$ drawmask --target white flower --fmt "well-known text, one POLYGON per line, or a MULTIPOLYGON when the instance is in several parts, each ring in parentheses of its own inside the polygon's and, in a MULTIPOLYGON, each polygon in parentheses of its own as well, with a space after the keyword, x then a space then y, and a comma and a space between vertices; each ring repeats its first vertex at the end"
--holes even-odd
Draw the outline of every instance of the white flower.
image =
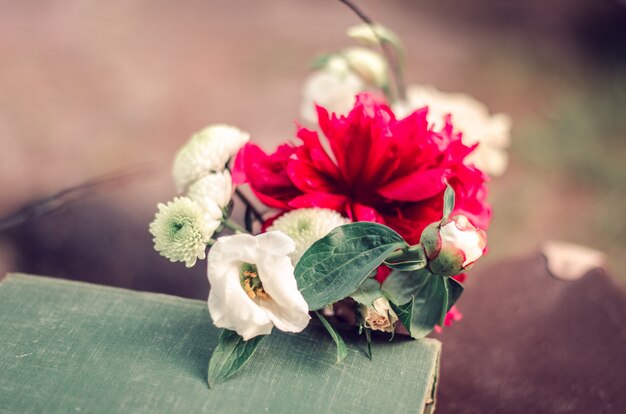
POLYGON ((230 172, 227 169, 221 172, 211 173, 200 179, 190 186, 187 194, 189 198, 195 201, 204 208, 207 213, 211 215, 217 214, 215 208, 222 209, 229 205, 232 195, 232 180, 230 172))
POLYGON ((345 50, 341 53, 345 58, 350 69, 358 75, 367 83, 374 85, 378 87, 383 87, 389 83, 389 75, 386 60, 378 53, 366 48, 358 47, 353 47, 345 50))
POLYGON ((428 266, 433 273, 443 276, 452 276, 461 273, 466 270, 483 255, 487 244, 486 233, 474 227, 464 215, 458 215, 427 226, 421 235, 420 242, 423 246, 428 260, 428 266))
POLYGON ((393 109, 398 118, 403 117, 420 108, 428 106, 428 120, 437 131, 445 125, 444 117, 450 113, 453 127, 455 132, 462 132, 462 142, 469 146, 479 142, 478 147, 464 160, 468 164, 472 164, 483 171, 494 176, 502 175, 508 166, 508 157, 506 149, 510 146, 511 134, 510 136, 511 123, 510 118, 503 114, 490 115, 486 106, 468 95, 442 92, 431 86, 423 85, 410 85, 407 90, 407 101, 396 103, 393 109))
POLYGON ((389 29, 379 24, 372 25, 365 23, 361 23, 350 27, 347 31, 347 35, 351 38, 369 46, 374 46, 379 45, 380 41, 381 40, 389 42, 397 48, 401 50, 401 43, 397 35, 389 29))
POLYGON ((281 216, 272 223, 268 230, 275 230, 283 232, 295 241, 296 247, 294 251, 290 256, 294 265, 295 266, 307 249, 316 241, 322 238, 335 228, 350 222, 347 218, 342 217, 340 214, 333 210, 320 208, 304 208, 290 211, 281 216))
POLYGON ((374 301, 372 306, 367 306, 360 303, 358 307, 359 312, 366 328, 386 332, 393 332, 396 323, 398 319, 396 314, 391 307, 388 301, 385 297, 379 297, 374 301))
POLYGON ((313 72, 306 81, 303 90, 303 99, 301 104, 300 113, 302 119, 313 124, 317 124, 317 113, 315 108, 315 104, 325 107, 328 111, 340 114, 347 114, 353 106, 355 101, 355 96, 364 89, 365 84, 361 78, 351 71, 345 59, 340 56, 333 56, 323 69, 313 72))
POLYGON ((208 260, 208 277, 211 287, 208 300, 208 307, 214 324, 218 327, 234 330, 246 340, 259 335, 269 334, 274 326, 281 331, 292 332, 300 332, 306 327, 310 319, 308 306, 298 289, 294 274, 294 268, 288 256, 295 248, 295 242, 281 232, 272 231, 255 236, 244 234, 220 237, 210 250, 208 260))
POLYGON ((165 205, 160 203, 154 220, 150 225, 149 229, 154 238, 154 248, 163 256, 174 262, 185 262, 187 267, 192 267, 198 258, 204 260, 207 244, 220 223, 219 219, 208 220, 202 209, 197 203, 186 197, 179 197, 165 205))
POLYGON ((227 163, 250 138, 249 134, 233 126, 221 124, 216 124, 207 127, 192 136, 188 143, 179 150, 175 158, 173 166, 173 175, 178 191, 183 192, 193 183, 211 172, 223 171, 227 163))

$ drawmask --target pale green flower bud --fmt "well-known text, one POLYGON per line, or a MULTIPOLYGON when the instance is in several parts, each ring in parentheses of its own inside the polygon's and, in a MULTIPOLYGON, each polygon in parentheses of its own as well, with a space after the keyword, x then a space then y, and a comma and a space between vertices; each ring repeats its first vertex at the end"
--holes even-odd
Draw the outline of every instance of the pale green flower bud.
POLYGON ((388 300, 384 297, 379 297, 373 302, 372 306, 368 306, 361 304, 358 305, 358 309, 361 319, 363 322, 363 326, 370 329, 386 332, 393 332, 396 323, 398 319, 397 315, 392 309, 388 300))
POLYGON ((398 36, 391 30, 379 24, 371 25, 363 23, 349 27, 346 34, 351 38, 369 46, 374 46, 379 44, 380 40, 391 43, 394 47, 400 51, 402 51, 402 46, 398 36))
POLYGON ((358 47, 345 49, 342 53, 346 60, 350 69, 362 78, 366 83, 381 87, 386 86, 389 82, 389 74, 387 62, 380 54, 369 49, 358 47))
POLYGON ((442 276, 454 276, 465 271, 482 256, 487 245, 487 241, 485 232, 474 227, 465 216, 459 215, 442 221, 434 223, 426 227, 421 236, 420 242, 423 246, 428 260, 428 266, 432 273, 442 276))

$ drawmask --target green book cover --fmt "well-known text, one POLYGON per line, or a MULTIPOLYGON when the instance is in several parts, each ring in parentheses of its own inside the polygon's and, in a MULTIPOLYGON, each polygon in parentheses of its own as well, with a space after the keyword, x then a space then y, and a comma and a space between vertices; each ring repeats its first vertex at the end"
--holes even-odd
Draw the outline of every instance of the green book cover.
POLYGON ((260 346, 250 363, 238 374, 212 389, 208 388, 206 378, 208 361, 220 331, 211 324, 205 302, 48 278, 15 274, 8 277, 0 285, 0 413, 109 413, 114 412, 137 413, 257 413, 419 413, 432 411, 441 343, 431 339, 416 341, 397 338, 392 343, 383 338, 376 340, 371 362, 361 351, 363 344, 353 335, 343 334, 350 349, 348 357, 337 365, 334 343, 323 328, 313 323, 301 334, 286 334, 275 330, 260 346))

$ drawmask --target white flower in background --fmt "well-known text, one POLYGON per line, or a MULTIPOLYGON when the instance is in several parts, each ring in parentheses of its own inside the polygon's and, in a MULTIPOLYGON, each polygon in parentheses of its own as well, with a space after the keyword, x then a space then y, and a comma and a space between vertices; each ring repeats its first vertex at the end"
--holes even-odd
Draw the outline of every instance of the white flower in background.
POLYGON ((385 297, 379 297, 373 302, 372 306, 368 306, 361 304, 358 305, 359 312, 366 328, 386 332, 393 332, 398 318, 396 314, 391 307, 388 301, 385 297))
POLYGON ((185 146, 178 151, 173 164, 173 176, 178 191, 183 192, 193 183, 211 172, 223 171, 227 163, 250 138, 249 134, 233 126, 222 124, 215 124, 207 127, 192 136, 185 146))
POLYGON ((344 50, 340 53, 346 60, 350 69, 355 73, 360 76, 362 80, 369 84, 382 88, 389 83, 389 74, 387 62, 380 54, 372 50, 360 47, 353 47, 344 50))
POLYGON ((407 101, 397 103, 393 106, 394 112, 398 118, 406 116, 417 109, 428 106, 428 121, 433 125, 434 129, 441 129, 445 124, 444 117, 450 113, 454 131, 462 133, 462 142, 469 146, 479 142, 478 147, 464 160, 468 165, 472 164, 483 171, 494 176, 502 175, 508 166, 508 155, 506 150, 510 145, 511 137, 510 133, 511 121, 507 115, 503 114, 490 115, 486 106, 468 95, 442 92, 431 86, 423 85, 410 85, 407 90, 407 101))
POLYGON ((338 54, 329 56, 324 66, 310 75, 304 85, 303 96, 300 112, 301 116, 304 120, 313 124, 317 123, 317 114, 315 108, 315 104, 325 107, 328 111, 343 115, 347 114, 352 108, 357 94, 367 89, 368 85, 378 88, 383 88, 389 83, 389 77, 388 66, 385 59, 378 53, 362 47, 352 47, 344 50, 338 54))
POLYGON ((202 206, 208 214, 215 215, 215 207, 221 210, 227 206, 231 202, 233 188, 231 175, 228 169, 220 172, 210 173, 192 184, 189 188, 187 196, 202 206))
POLYGON ((307 249, 316 241, 322 238, 335 228, 350 222, 347 218, 342 217, 340 214, 333 210, 320 208, 304 208, 290 211, 276 219, 267 230, 275 230, 283 232, 295 241, 296 248, 290 255, 292 262, 295 266, 307 249))
POLYGON ((353 107, 355 100, 355 96, 365 88, 365 83, 361 78, 351 71, 344 57, 338 56, 332 56, 323 68, 312 73, 306 80, 303 90, 303 98, 300 109, 300 114, 303 120, 313 124, 317 124, 317 113, 315 108, 315 104, 325 107, 328 111, 340 114, 345 114, 353 107))
POLYGON ((192 267, 198 258, 204 259, 206 255, 206 247, 213 234, 220 224, 220 219, 208 220, 202 209, 197 203, 186 197, 181 197, 165 204, 159 203, 157 212, 154 220, 150 225, 150 232, 153 236, 154 248, 163 256, 174 262, 185 262, 187 267, 192 267))
POLYGON ((465 271, 482 256, 487 245, 487 240, 485 232, 474 227, 464 215, 458 215, 448 219, 428 225, 421 235, 420 242, 423 246, 428 260, 428 266, 433 273, 442 276, 454 276, 465 271))
POLYGON ((220 237, 209 251, 208 264, 208 277, 211 287, 208 300, 208 307, 215 326, 236 331, 245 341, 259 335, 269 334, 274 326, 281 331, 292 332, 300 332, 306 327, 310 319, 308 306, 298 289, 294 274, 294 268, 288 255, 295 249, 294 241, 281 232, 272 231, 255 236, 244 234, 220 237))
POLYGON ((366 23, 362 23, 349 27, 346 34, 351 38, 364 44, 370 46, 374 46, 379 45, 380 40, 391 43, 396 49, 402 51, 403 49, 399 38, 393 31, 379 24, 370 25, 366 23))

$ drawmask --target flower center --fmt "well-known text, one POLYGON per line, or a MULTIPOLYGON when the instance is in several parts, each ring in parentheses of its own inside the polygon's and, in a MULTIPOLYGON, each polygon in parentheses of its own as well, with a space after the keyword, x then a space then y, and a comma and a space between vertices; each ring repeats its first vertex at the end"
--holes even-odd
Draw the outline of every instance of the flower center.
POLYGON ((258 271, 256 265, 247 263, 243 263, 240 269, 240 279, 241 285, 244 290, 248 296, 252 299, 258 298, 261 299, 269 299, 270 297, 266 292, 263 287, 262 283, 258 275, 258 271))

